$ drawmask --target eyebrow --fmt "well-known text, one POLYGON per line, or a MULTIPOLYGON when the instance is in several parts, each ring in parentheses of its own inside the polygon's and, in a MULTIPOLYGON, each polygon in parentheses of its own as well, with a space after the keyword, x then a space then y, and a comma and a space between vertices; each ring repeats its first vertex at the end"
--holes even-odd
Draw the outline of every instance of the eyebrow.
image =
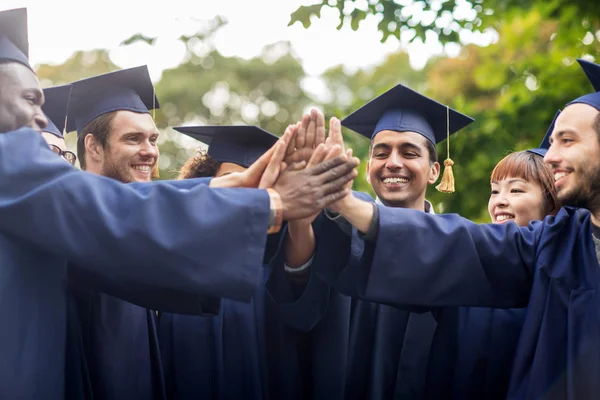
POLYGON ((573 130, 569 129, 565 129, 558 132, 554 135, 550 135, 552 136, 548 139, 551 141, 553 141, 567 134, 570 134, 577 135, 577 132, 573 130))
MULTIPOLYGON (((413 149, 421 152, 423 149, 419 146, 415 144, 406 142, 402 143, 399 147, 404 150, 409 149, 413 149)), ((373 151, 374 151, 380 148, 387 149, 385 150, 392 148, 390 147, 394 147, 387 143, 379 143, 374 146, 373 147, 373 151)))

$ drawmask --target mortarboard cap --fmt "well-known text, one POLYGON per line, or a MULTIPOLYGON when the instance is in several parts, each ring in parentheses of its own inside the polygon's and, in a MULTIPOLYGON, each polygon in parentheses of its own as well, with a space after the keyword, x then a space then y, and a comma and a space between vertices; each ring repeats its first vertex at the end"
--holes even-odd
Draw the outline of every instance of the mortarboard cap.
POLYGON ((0 61, 10 61, 17 62, 24 65, 33 71, 28 59, 28 49, 27 12, 27 8, 20 8, 0 12, 0 61))
POLYGON ((256 126, 242 126, 202 126, 174 127, 174 129, 195 139, 208 145, 208 149, 207 154, 214 159, 221 162, 231 162, 247 168, 274 145, 277 141, 278 137, 256 126))
POLYGON ((79 136, 87 124, 96 118, 104 114, 115 111, 124 110, 147 114, 150 110, 159 108, 159 103, 154 91, 154 87, 150 78, 147 66, 143 66, 121 70, 77 81, 72 83, 72 90, 70 98, 67 125, 67 131, 77 130, 79 136))
POLYGON ((595 92, 587 94, 576 99, 567 104, 568 105, 577 103, 581 103, 589 105, 595 108, 600 112, 600 65, 581 59, 578 59, 579 64, 586 74, 590 82, 594 88, 595 92))
POLYGON ((48 126, 43 131, 48 132, 60 138, 63 138, 64 127, 65 128, 70 95, 72 86, 68 84, 43 89, 44 93, 45 101, 44 105, 42 109, 48 120, 48 126))
POLYGON ((401 132, 408 131, 419 133, 435 144, 447 139, 448 134, 453 134, 475 120, 402 85, 398 85, 374 99, 342 120, 342 125, 370 139, 382 130, 389 130, 401 132), (446 124, 449 117, 449 130, 446 124))
POLYGON ((539 148, 534 148, 526 150, 527 151, 538 155, 544 158, 550 146, 549 139, 554 129, 555 123, 557 119, 561 112, 561 110, 558 110, 555 115, 541 143, 539 148))

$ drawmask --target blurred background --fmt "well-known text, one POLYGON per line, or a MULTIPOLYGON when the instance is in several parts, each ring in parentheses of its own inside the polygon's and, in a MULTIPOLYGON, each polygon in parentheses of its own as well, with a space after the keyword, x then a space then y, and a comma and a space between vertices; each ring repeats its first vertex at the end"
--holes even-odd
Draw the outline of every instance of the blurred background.
MULTIPOLYGON (((451 151, 457 183, 455 194, 440 194, 431 186, 427 196, 439 212, 458 213, 477 222, 488 222, 489 176, 496 162, 509 152, 538 146, 557 109, 572 99, 593 90, 574 59, 581 57, 597 63, 600 52, 600 0, 385 0, 379 1, 357 0, 168 0, 104 0, 98 3, 84 0, 1 0, 0 9, 28 7, 30 54, 43 88, 123 68, 148 64, 161 106, 154 116, 160 130, 161 178, 170 178, 198 146, 198 142, 178 134, 169 127, 184 124, 254 124, 279 135, 313 106, 341 118, 400 82, 477 119, 475 123, 451 137, 451 151)), ((350 131, 344 131, 346 142, 363 161, 354 190, 371 191, 364 177, 369 141, 350 131)), ((75 133, 66 136, 70 149, 75 149, 75 133)), ((446 144, 437 146, 441 161, 446 157, 446 144)))

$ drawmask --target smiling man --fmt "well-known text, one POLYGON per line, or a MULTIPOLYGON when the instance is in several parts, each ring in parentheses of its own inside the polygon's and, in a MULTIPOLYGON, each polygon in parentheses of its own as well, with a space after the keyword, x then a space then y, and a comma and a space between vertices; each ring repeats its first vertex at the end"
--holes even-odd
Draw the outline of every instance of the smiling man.
POLYGON ((599 266, 600 252, 600 65, 578 60, 597 91, 576 99, 568 104, 556 120, 545 161, 553 170, 558 200, 564 206, 557 215, 521 228, 515 223, 478 225, 456 215, 432 216, 403 209, 380 207, 348 197, 342 200, 341 213, 358 231, 370 233, 370 256, 362 260, 359 269, 363 277, 358 286, 363 298, 387 304, 411 304, 423 306, 479 306, 504 308, 528 306, 523 328, 514 360, 508 398, 536 398, 569 399, 596 398, 600 395, 600 315, 598 311, 600 284, 599 266))
POLYGON ((159 132, 148 110, 160 107, 146 66, 140 66, 74 82, 70 105, 68 131, 76 129, 78 134, 77 151, 82 169, 126 183, 151 181, 153 168, 157 162, 159 154, 157 143, 159 132))

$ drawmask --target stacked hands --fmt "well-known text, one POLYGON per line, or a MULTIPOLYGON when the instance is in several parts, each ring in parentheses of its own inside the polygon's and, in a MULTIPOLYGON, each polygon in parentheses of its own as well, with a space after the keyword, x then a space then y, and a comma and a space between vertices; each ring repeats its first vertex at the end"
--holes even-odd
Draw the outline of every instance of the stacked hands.
POLYGON ((361 161, 352 155, 352 149, 345 151, 340 120, 334 117, 330 119, 328 136, 326 135, 324 114, 313 108, 310 114, 305 114, 301 121, 287 127, 285 132, 274 146, 245 171, 234 173, 211 180, 210 187, 242 187, 274 190, 280 197, 284 220, 293 221, 295 226, 309 226, 319 213, 326 207, 336 210, 351 194, 352 183, 357 174, 356 168, 361 161))

